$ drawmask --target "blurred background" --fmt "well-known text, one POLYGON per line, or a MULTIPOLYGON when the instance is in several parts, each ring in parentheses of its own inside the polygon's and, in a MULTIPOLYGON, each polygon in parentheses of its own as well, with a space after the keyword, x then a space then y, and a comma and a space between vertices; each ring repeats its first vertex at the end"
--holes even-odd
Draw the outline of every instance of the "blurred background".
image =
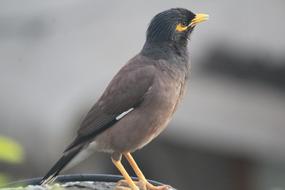
MULTIPOLYGON (((188 91, 173 120, 166 131, 146 147, 134 155, 148 178, 161 181, 183 190, 193 189, 214 190, 285 190, 285 51, 285 24, 285 2, 278 0, 240 0, 172 1, 168 0, 142 1, 104 1, 80 0, 42 1, 32 0, 24 1, 16 0, 12 1, 0 0, 0 134, 2 145, 0 141, 0 176, 7 181, 42 176, 60 156, 65 147, 75 136, 76 130, 87 112, 100 95, 112 77, 126 61, 140 51, 145 39, 145 32, 151 18, 159 12, 174 7, 185 7, 196 13, 200 12, 210 14, 210 20, 198 26, 192 36, 189 47, 191 51, 192 71, 188 91), (12 147, 16 147, 16 158, 1 159, 12 147)), ((116 170, 111 163, 109 155, 98 153, 74 168, 62 173, 100 173, 117 174, 116 170)))

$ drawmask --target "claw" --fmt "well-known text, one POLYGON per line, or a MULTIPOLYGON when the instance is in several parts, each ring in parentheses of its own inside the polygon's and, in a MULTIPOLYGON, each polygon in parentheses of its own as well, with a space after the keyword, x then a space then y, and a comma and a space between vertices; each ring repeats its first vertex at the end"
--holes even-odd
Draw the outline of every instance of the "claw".
MULTIPOLYGON (((129 185, 128 181, 123 179, 123 180, 118 181, 116 187, 116 189, 114 190, 131 190, 131 189, 129 185)), ((136 190, 147 190, 146 185, 143 181, 134 181, 134 182, 138 189, 136 190)))
POLYGON ((146 184, 147 190, 170 190, 173 188, 171 186, 167 185, 155 186, 148 182, 146 182, 146 184))
MULTIPOLYGON (((150 183, 145 181, 140 180, 138 181, 134 181, 135 185, 140 189, 138 190, 169 190, 174 189, 171 186, 167 185, 155 186, 150 183)), ((124 180, 122 180, 118 181, 116 187, 116 189, 114 190, 131 190, 127 181, 127 180, 122 179, 124 180)))

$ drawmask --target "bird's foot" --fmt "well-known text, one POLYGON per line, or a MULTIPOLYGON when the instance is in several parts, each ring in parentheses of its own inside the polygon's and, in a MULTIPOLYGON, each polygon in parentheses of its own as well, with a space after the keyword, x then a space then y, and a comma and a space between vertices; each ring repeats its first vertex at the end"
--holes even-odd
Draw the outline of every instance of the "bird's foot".
POLYGON ((117 182, 115 190, 147 190, 146 187, 146 186, 143 181, 134 181, 134 182, 137 187, 137 189, 132 189, 128 183, 128 181, 126 180, 121 180, 117 182))
POLYGON ((147 190, 171 190, 172 189, 171 186, 167 185, 155 186, 148 182, 145 182, 145 186, 147 187, 147 190))
MULTIPOLYGON (((134 181, 134 182, 138 188, 138 190, 168 190, 172 189, 171 186, 167 185, 155 186, 148 182, 147 182, 140 180, 138 181, 134 181)), ((115 190, 132 190, 128 184, 126 180, 120 180, 117 184, 115 190)))

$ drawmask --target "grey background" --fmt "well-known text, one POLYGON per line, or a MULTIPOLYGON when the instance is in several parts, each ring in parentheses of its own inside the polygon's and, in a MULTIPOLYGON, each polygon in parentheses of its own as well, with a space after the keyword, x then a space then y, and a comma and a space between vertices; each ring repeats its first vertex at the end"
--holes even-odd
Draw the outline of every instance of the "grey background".
MULTIPOLYGON (((73 0, 51 1, 9 1, 1 0, 0 8, 0 134, 15 139, 23 145, 25 152, 25 162, 19 166, 3 166, 3 171, 7 171, 13 179, 42 176, 56 160, 76 133, 76 129, 87 112, 100 95, 112 77, 125 62, 141 50, 145 37, 145 31, 150 20, 156 13, 174 7, 185 7, 196 13, 200 12, 210 14, 210 20, 198 26, 192 35, 189 48, 191 52, 192 70, 188 91, 169 128, 155 141, 135 155, 146 171, 147 177, 160 180, 182 189, 285 189, 284 179, 285 171, 285 141, 284 137, 285 109, 284 77, 285 72, 284 39, 285 27, 283 23, 285 18, 285 3, 279 0, 269 1, 262 0, 236 1, 232 0, 196 1, 171 1, 167 0, 147 1, 83 1, 73 0)), ((89 172, 94 173, 116 173, 107 155, 97 154, 67 173, 89 172)))

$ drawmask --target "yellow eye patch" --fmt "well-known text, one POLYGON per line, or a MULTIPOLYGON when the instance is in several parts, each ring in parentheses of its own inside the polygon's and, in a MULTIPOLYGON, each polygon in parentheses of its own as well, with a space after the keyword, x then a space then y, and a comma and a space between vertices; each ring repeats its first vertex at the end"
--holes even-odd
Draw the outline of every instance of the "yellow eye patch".
POLYGON ((184 24, 179 23, 176 27, 176 31, 181 32, 185 31, 186 29, 187 31, 188 26, 182 25, 184 24))
POLYGON ((176 31, 181 32, 182 32, 188 29, 189 27, 194 26, 199 23, 204 21, 208 20, 209 16, 206 14, 196 14, 195 18, 193 19, 192 20, 190 24, 186 26, 183 24, 179 23, 176 27, 176 31))

